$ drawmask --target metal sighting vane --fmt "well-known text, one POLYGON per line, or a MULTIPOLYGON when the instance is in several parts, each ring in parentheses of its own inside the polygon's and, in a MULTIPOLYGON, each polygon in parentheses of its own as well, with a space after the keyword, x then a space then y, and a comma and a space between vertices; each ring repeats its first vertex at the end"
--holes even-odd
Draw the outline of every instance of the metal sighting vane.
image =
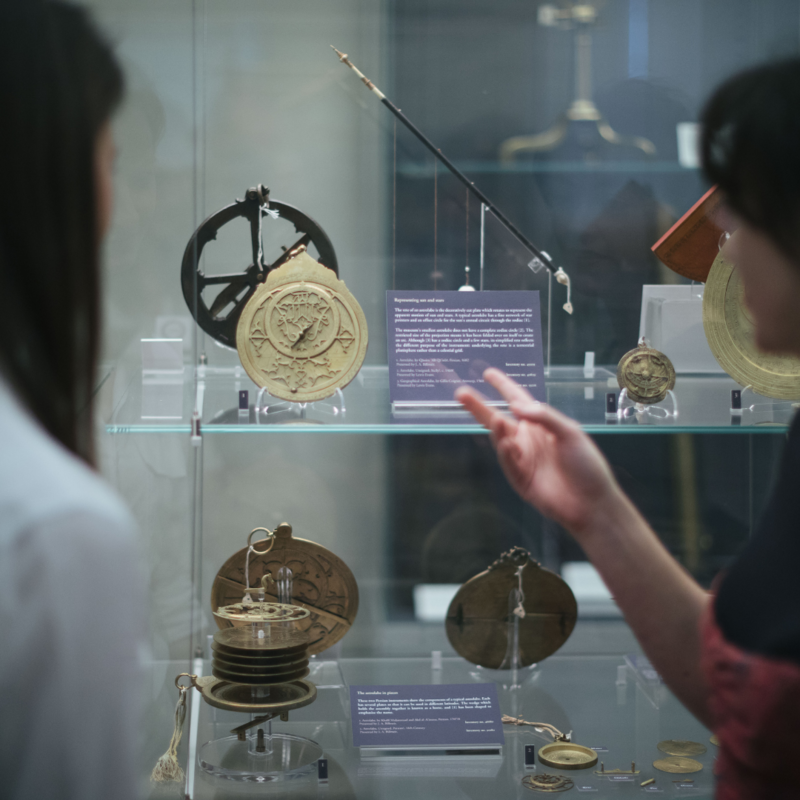
POLYGON ((534 257, 528 265, 534 272, 543 266, 549 270, 559 283, 567 287, 567 302, 562 306, 568 314, 573 314, 573 307, 570 301, 571 287, 570 278, 562 267, 555 267, 550 256, 533 245, 528 239, 437 147, 374 85, 350 60, 347 54, 341 52, 331 45, 340 61, 352 69, 370 91, 376 95, 380 100, 422 143, 472 194, 476 196, 495 217, 534 257))

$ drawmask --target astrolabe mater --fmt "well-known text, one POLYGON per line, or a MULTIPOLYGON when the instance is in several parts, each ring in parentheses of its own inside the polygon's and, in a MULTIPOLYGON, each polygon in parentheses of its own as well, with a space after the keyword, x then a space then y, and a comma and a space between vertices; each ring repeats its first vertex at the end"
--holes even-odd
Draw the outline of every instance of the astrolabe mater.
MULTIPOLYGON (((276 586, 281 568, 285 567, 292 571, 292 603, 310 611, 309 616, 293 623, 309 635, 308 653, 316 654, 332 646, 345 635, 356 618, 359 602, 358 588, 352 572, 344 561, 322 545, 311 541, 293 537, 291 524, 282 523, 275 530, 273 543, 268 552, 250 554, 249 577, 251 587, 259 586, 264 575, 270 575, 265 601, 277 602, 276 586)), ((212 585, 211 598, 212 611, 241 602, 245 591, 245 564, 248 551, 246 547, 233 554, 221 567, 212 585)), ((217 625, 223 629, 232 625, 231 621, 216 616, 217 625)), ((259 550, 263 545, 256 543, 259 550)))
POLYGON ((334 272, 316 261, 301 246, 285 264, 269 273, 266 282, 258 286, 242 312, 237 326, 236 339, 238 353, 243 366, 252 380, 275 397, 294 402, 312 402, 323 398, 348 385, 358 373, 366 354, 368 339, 366 319, 358 302, 334 272))
POLYGON ((595 765, 598 760, 597 753, 590 748, 570 742, 556 741, 540 748, 538 752, 540 762, 547 766, 560 769, 571 770, 585 769, 595 765))
POLYGON ((626 389, 628 397, 635 402, 648 405, 661 402, 666 396, 668 391, 674 388, 676 379, 674 367, 668 357, 659 351, 647 346, 643 338, 637 347, 623 355, 619 362, 617 372, 617 380, 621 388, 626 389))

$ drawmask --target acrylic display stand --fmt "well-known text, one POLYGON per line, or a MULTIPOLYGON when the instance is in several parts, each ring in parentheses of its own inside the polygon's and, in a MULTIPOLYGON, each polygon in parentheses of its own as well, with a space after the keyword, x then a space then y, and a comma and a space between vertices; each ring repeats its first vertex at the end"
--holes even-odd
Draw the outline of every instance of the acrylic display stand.
POLYGON ((634 418, 641 422, 660 420, 674 419, 678 417, 678 406, 677 399, 673 391, 669 389, 664 400, 658 403, 650 404, 637 403, 628 397, 627 389, 622 389, 619 396, 617 411, 617 418, 621 420, 634 418))

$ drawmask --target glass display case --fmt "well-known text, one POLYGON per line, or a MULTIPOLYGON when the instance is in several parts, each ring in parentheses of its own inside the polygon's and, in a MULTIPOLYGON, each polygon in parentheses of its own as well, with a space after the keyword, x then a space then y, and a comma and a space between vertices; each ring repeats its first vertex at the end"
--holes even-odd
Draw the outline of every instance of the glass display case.
MULTIPOLYGON (((525 745, 541 746, 549 739, 531 728, 505 726, 505 746, 496 756, 370 759, 351 744, 349 685, 496 683, 502 713, 548 722, 598 752, 605 767, 638 774, 596 775, 595 768, 571 772, 575 791, 607 796, 642 791, 712 797, 714 745, 642 660, 640 649, 598 576, 568 534, 514 496, 497 465, 486 431, 460 411, 392 407, 387 362, 386 290, 457 290, 469 276, 478 290, 539 290, 542 303, 547 401, 576 420, 594 437, 626 490, 673 554, 707 587, 751 535, 766 500, 794 406, 755 396, 740 414, 731 412, 732 379, 721 372, 677 372, 678 415, 607 415, 606 395, 617 390, 616 363, 640 338, 643 285, 691 285, 657 261, 650 247, 708 189, 697 165, 697 119, 705 97, 726 76, 767 58, 798 53, 800 8, 782 0, 597 0, 583 4, 510 0, 173 0, 93 0, 89 4, 114 41, 126 69, 127 97, 114 125, 118 152, 115 222, 106 247, 104 364, 98 393, 101 469, 129 504, 139 524, 150 578, 142 780, 145 795, 174 797, 175 787, 150 785, 148 773, 170 739, 178 673, 210 674, 211 587, 222 564, 243 547, 251 530, 290 522, 296 535, 327 547, 353 570, 360 597, 358 616, 344 639, 310 660, 317 701, 273 722, 274 730, 315 741, 329 762, 327 782, 307 768, 288 782, 229 780, 204 770, 197 756, 205 742, 227 734, 243 715, 210 707, 193 691, 179 757, 186 768, 186 796, 456 797, 527 796, 521 779, 544 768, 525 766, 525 745), (282 405, 272 412, 232 349, 196 325, 198 298, 211 307, 218 283, 199 289, 187 305, 180 281, 186 246, 203 220, 260 185, 322 227, 335 251, 340 276, 363 308, 370 335, 365 363, 356 377, 333 401, 282 405), (457 588, 515 545, 568 581, 579 603, 577 628, 556 655, 518 673, 486 675, 456 654, 445 635, 444 611, 457 588), (330 45, 344 52, 527 237, 569 273, 574 314, 563 312, 564 290, 547 270, 529 269, 530 253, 338 60, 330 45), (703 742, 702 769, 683 787, 652 767, 664 738, 703 742)), ((233 219, 202 250, 203 276, 243 273, 253 259, 247 220, 233 219)), ((264 252, 294 247, 301 233, 264 218, 264 252)))

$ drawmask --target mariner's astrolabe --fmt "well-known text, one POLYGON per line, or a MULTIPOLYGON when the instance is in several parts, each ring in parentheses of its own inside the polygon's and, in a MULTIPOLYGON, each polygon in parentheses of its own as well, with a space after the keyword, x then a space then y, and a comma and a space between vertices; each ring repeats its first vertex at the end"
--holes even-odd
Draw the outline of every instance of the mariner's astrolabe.
POLYGON ((637 348, 627 352, 619 361, 617 372, 617 378, 620 388, 627 390, 628 397, 635 402, 647 405, 661 402, 666 396, 668 391, 674 388, 676 379, 674 367, 668 357, 659 351, 648 347, 642 338, 637 348))
MULTIPOLYGON (((276 584, 279 580, 281 568, 288 568, 292 574, 292 604, 309 612, 308 616, 293 623, 296 628, 307 633, 309 638, 308 654, 316 654, 334 645, 348 632, 357 615, 359 600, 358 588, 353 574, 345 562, 329 550, 318 543, 293 537, 291 524, 282 523, 275 530, 273 544, 267 553, 258 552, 250 555, 249 576, 251 587, 258 587, 263 576, 270 575, 265 600, 273 604, 277 601, 276 584)), ((224 630, 234 623, 217 615, 218 608, 241 603, 245 590, 245 567, 248 551, 246 546, 229 558, 220 569, 212 585, 211 604, 218 626, 224 630)), ((259 589, 250 589, 255 594, 259 589)))
POLYGON ((285 264, 269 273, 266 282, 258 286, 242 312, 237 326, 236 343, 242 365, 252 380, 275 397, 294 402, 312 402, 326 397, 349 384, 358 372, 366 354, 368 339, 367 323, 362 310, 355 298, 336 274, 313 259, 302 245, 285 264))

